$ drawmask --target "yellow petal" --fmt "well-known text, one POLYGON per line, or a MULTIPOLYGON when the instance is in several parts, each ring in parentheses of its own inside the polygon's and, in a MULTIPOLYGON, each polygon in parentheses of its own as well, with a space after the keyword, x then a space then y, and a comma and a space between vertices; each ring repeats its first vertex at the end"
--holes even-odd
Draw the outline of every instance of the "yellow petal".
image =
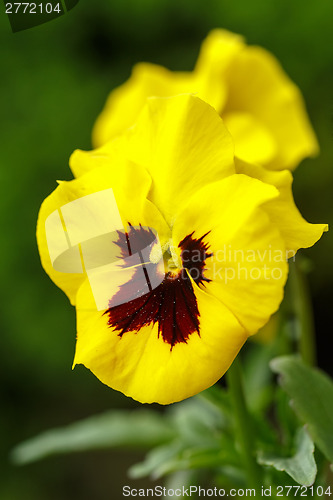
MULTIPOLYGON (((134 226, 142 225, 154 228, 160 237, 161 245, 169 239, 169 229, 163 218, 154 205, 146 199, 151 183, 150 177, 145 170, 124 160, 122 164, 118 163, 116 169, 107 164, 103 166, 93 169, 79 178, 68 182, 61 182, 57 188, 43 203, 40 210, 37 226, 37 239, 42 265, 49 276, 68 296, 72 304, 75 304, 76 293, 79 287, 86 278, 84 266, 79 260, 82 256, 80 252, 79 244, 90 238, 89 233, 104 235, 107 231, 103 226, 109 225, 109 220, 105 224, 104 204, 96 216, 88 206, 71 204, 71 210, 68 209, 70 202, 74 202, 94 193, 102 193, 111 187, 115 199, 117 211, 113 215, 117 220, 116 228, 121 225, 126 229, 129 222, 134 226), (55 264, 54 257, 51 261, 50 253, 61 253, 73 249, 76 255, 71 254, 67 260, 67 272, 61 272, 54 268, 55 264), (66 240, 66 231, 68 231, 68 220, 70 224, 72 238, 75 242, 73 248, 66 240), (59 218, 59 209, 63 215, 67 210, 67 220, 63 221, 59 218), (54 251, 50 246, 50 240, 57 247, 54 251), (49 233, 49 246, 47 242, 47 226, 49 233), (74 268, 76 272, 69 272, 74 268), (64 242, 61 246, 61 237, 64 242)), ((79 163, 81 158, 89 162, 90 153, 77 151, 75 160, 79 163)), ((93 154, 90 161, 95 162, 93 154)), ((111 226, 115 222, 110 220, 111 226)), ((100 259, 104 259, 103 254, 100 259)))
POLYGON ((260 180, 268 184, 275 186, 279 191, 279 197, 267 202, 263 207, 269 216, 271 221, 275 223, 278 228, 286 246, 288 257, 292 257, 296 253, 299 248, 308 248, 315 244, 320 238, 323 232, 328 230, 327 224, 312 224, 307 222, 302 216, 296 206, 293 198, 292 189, 292 174, 287 170, 279 172, 270 171, 258 165, 251 165, 241 160, 235 158, 235 164, 237 172, 260 180))
POLYGON ((284 243, 277 229, 266 214, 260 207, 263 203, 278 196, 278 192, 274 187, 243 175, 234 175, 219 182, 213 183, 199 190, 183 207, 178 214, 173 229, 173 241, 175 245, 194 230, 193 238, 199 238, 207 234, 204 241, 210 245, 208 251, 213 253, 212 257, 206 259, 204 276, 212 281, 205 283, 205 292, 218 298, 235 316, 249 334, 254 334, 267 322, 272 313, 276 311, 283 297, 283 288, 287 274, 284 243))
POLYGON ((37 241, 41 262, 44 269, 55 284, 66 293, 72 304, 75 304, 75 299, 76 293, 79 287, 83 282, 85 278, 82 272, 69 274, 57 271, 53 267, 47 242, 45 226, 46 221, 51 214, 56 213, 61 206, 71 201, 67 194, 64 184, 68 183, 61 183, 52 194, 45 199, 40 209, 37 224, 37 229, 36 233, 37 237, 37 241))
POLYGON ((243 49, 244 43, 244 39, 242 36, 223 29, 213 29, 209 33, 202 43, 199 56, 194 71, 201 74, 206 73, 210 75, 211 79, 218 79, 224 76, 224 72, 237 53, 243 49))
POLYGON ((152 177, 152 188, 149 194, 149 199, 157 206, 168 222, 171 225, 176 208, 199 188, 209 182, 221 179, 234 173, 233 154, 233 144, 232 139, 221 119, 212 107, 198 98, 190 95, 182 95, 163 99, 155 98, 149 99, 136 125, 127 132, 127 141, 124 141, 124 152, 134 163, 145 166, 152 177))
POLYGON ((178 343, 172 348, 159 337, 157 325, 144 327, 137 332, 127 332, 121 337, 107 325, 107 316, 96 310, 89 285, 86 281, 80 288, 77 298, 77 343, 74 365, 82 363, 88 368, 105 384, 143 403, 152 403, 169 404, 191 396, 214 384, 226 371, 246 339, 246 334, 235 318, 221 302, 196 287, 195 291, 200 314, 200 336, 196 333, 190 336, 187 343, 178 343))
POLYGON ((210 104, 221 114, 228 100, 228 83, 226 79, 226 74, 230 65, 237 53, 243 49, 244 44, 242 36, 221 29, 215 29, 210 32, 203 42, 200 49, 200 53, 193 73, 198 81, 197 86, 201 88, 198 96, 210 104))
POLYGON ((111 92, 104 107, 95 124, 93 131, 93 143, 95 147, 99 147, 111 139, 120 134, 135 123, 148 97, 168 97, 186 93, 192 93, 206 101, 218 110, 223 109, 227 96, 227 89, 222 77, 225 70, 234 54, 235 50, 239 50, 241 37, 225 32, 225 38, 222 48, 222 52, 219 51, 219 44, 212 46, 208 42, 204 43, 194 72, 172 72, 163 67, 147 63, 140 63, 134 66, 131 76, 125 83, 111 92))
POLYGON ((277 152, 277 148, 274 138, 267 127, 266 127, 251 114, 242 112, 231 112, 223 115, 224 122, 232 136, 235 143, 235 155, 241 158, 246 158, 248 162, 262 164, 266 164, 273 160, 277 152))
MULTIPOLYGON (((112 143, 112 147, 109 144, 90 151, 75 150, 70 157, 69 164, 74 177, 77 178, 94 169, 100 167, 107 167, 111 170, 115 170, 115 175, 119 175, 119 169, 118 164, 123 165, 124 159, 119 153, 119 151, 116 145, 112 143)), ((130 171, 128 168, 123 171, 130 175, 130 171)))
MULTIPOLYGON (((244 49, 236 54, 226 77, 228 84, 228 100, 222 114, 233 112, 244 112, 252 114, 254 118, 266 127, 274 139, 277 147, 275 157, 269 161, 265 165, 271 169, 279 170, 287 168, 294 169, 304 157, 317 155, 318 151, 318 144, 308 118, 302 96, 298 88, 292 82, 285 73, 275 57, 265 50, 259 47, 244 46, 244 49)), ((250 161, 251 155, 244 160, 250 161)))
POLYGON ((176 95, 180 93, 195 92, 197 87, 193 83, 193 77, 191 73, 181 72, 172 72, 160 66, 146 63, 141 63, 134 66, 131 76, 128 81, 111 92, 103 110, 96 122, 93 131, 93 143, 95 147, 99 147, 134 124, 147 98, 153 96, 166 97, 176 95))
POLYGON ((193 93, 214 107, 221 116, 229 121, 230 128, 244 130, 244 117, 247 116, 247 131, 252 128, 250 136, 246 139, 242 133, 239 138, 235 133, 235 140, 240 139, 241 143, 237 147, 237 154, 248 162, 257 161, 271 169, 278 170, 295 168, 300 161, 307 156, 312 156, 318 153, 318 144, 307 115, 302 96, 298 89, 288 77, 274 56, 264 49, 246 45, 242 37, 227 31, 218 29, 212 31, 203 42, 197 63, 193 72, 172 72, 162 67, 144 63, 136 65, 129 80, 111 93, 104 108, 95 125, 93 133, 93 142, 95 146, 100 146, 124 131, 135 123, 147 97, 167 97, 185 93, 193 93))

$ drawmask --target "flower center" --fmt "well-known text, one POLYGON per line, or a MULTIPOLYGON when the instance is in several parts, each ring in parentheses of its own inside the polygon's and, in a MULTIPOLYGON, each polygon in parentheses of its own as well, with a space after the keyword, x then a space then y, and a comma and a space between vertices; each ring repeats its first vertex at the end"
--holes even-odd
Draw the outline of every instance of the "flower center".
MULTIPOLYGON (((181 251, 181 258, 179 259, 170 241, 161 249, 160 245, 153 246, 150 252, 149 261, 143 264, 146 275, 151 276, 157 275, 163 272, 164 276, 163 280, 150 280, 159 284, 154 288, 150 287, 148 293, 142 293, 142 280, 137 276, 142 275, 142 269, 136 269, 131 280, 121 286, 119 290, 109 302, 109 308, 104 314, 108 314, 108 325, 116 330, 121 338, 127 331, 138 333, 142 328, 158 324, 158 335, 173 348, 177 343, 186 342, 192 333, 196 332, 200 336, 199 310, 192 280, 199 286, 204 286, 209 280, 204 276, 205 262, 212 254, 208 252, 209 245, 203 242, 208 233, 198 239, 194 238, 194 231, 181 241, 178 246, 181 251), (129 301, 119 300, 119 293, 123 297, 136 297, 129 301)), ((130 225, 128 233, 119 233, 117 244, 121 250, 121 257, 126 257, 131 246, 131 252, 140 251, 152 243, 154 235, 151 229, 140 226, 134 227, 130 225)))

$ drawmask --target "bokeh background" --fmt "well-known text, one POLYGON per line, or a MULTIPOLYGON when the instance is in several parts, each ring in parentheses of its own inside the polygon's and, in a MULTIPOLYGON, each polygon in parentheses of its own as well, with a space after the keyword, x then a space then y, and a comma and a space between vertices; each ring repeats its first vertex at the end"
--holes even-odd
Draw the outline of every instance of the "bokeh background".
MULTIPOLYGON (((317 159, 304 161, 295 174, 294 190, 297 203, 305 217, 312 222, 331 222, 333 214, 333 3, 326 0, 259 0, 231 2, 227 0, 93 0, 81 0, 73 10, 61 18, 30 30, 12 34, 3 4, 0 13, 0 110, 1 240, 0 249, 1 265, 1 345, 0 379, 1 391, 0 430, 0 500, 101 500, 122 498, 120 489, 125 483, 139 488, 143 483, 126 479, 126 468, 142 456, 124 451, 91 453, 52 458, 23 468, 14 467, 8 460, 8 453, 15 444, 48 428, 67 424, 110 408, 135 408, 136 403, 104 386, 83 366, 71 371, 75 342, 75 315, 65 296, 49 279, 41 268, 35 240, 35 228, 39 206, 43 200, 56 186, 56 179, 71 179, 67 158, 75 148, 90 149, 92 125, 110 90, 128 78, 133 64, 139 61, 148 61, 164 65, 173 70, 191 70, 198 54, 200 43, 211 28, 222 27, 243 34, 250 43, 264 46, 276 55, 289 75, 300 87, 305 97, 309 113, 321 146, 321 154, 317 159)), ((333 233, 325 235, 314 248, 302 253, 313 262, 309 279, 314 306, 320 366, 332 375, 332 329, 333 233)))

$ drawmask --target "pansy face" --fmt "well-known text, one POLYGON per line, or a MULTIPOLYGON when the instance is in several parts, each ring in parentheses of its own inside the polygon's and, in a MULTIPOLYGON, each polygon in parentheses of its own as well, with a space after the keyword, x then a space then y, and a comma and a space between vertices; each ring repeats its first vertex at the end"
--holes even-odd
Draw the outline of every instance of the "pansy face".
MULTIPOLYGON (((153 247, 148 263, 144 263, 144 271, 148 284, 148 290, 142 295, 142 285, 146 285, 144 280, 142 284, 142 271, 140 267, 136 268, 131 279, 122 284, 119 290, 110 300, 107 312, 109 326, 120 332, 118 336, 122 336, 127 332, 137 332, 144 326, 156 323, 158 327, 158 335, 162 337, 163 341, 169 344, 171 350, 177 343, 186 342, 192 333, 200 334, 199 311, 193 287, 192 280, 198 285, 210 281, 204 274, 206 259, 213 255, 207 251, 207 245, 203 242, 205 235, 198 239, 194 238, 192 233, 177 245, 181 249, 179 269, 170 251, 163 252, 160 246, 156 249, 161 253, 156 260, 156 252, 153 247), (138 296, 130 300, 132 288, 138 296), (160 275, 162 279, 157 279, 151 280, 152 275, 160 275), (121 305, 116 305, 121 297, 121 305)), ((120 233, 120 238, 116 243, 121 249, 121 253, 126 255, 129 241, 134 250, 137 242, 137 249, 146 248, 153 236, 152 230, 141 227, 137 228, 130 226, 127 233, 120 233)))
MULTIPOLYGON (((299 247, 312 245, 321 235, 326 226, 308 224, 297 211, 290 193, 290 178, 285 177, 283 172, 267 172, 234 158, 232 138, 215 110, 197 97, 182 95, 176 97, 149 99, 135 126, 124 134, 101 148, 90 152, 75 151, 70 164, 76 179, 62 183, 43 203, 38 220, 37 236, 43 266, 55 283, 64 290, 77 309, 77 343, 74 364, 83 363, 104 383, 142 402, 168 404, 191 396, 215 383, 227 370, 248 336, 256 333, 278 307, 282 299, 287 272, 286 252, 294 253, 299 247), (81 273, 63 273, 53 267, 48 248, 47 220, 56 210, 64 214, 70 204, 111 189, 120 215, 110 246, 110 253, 120 259, 110 274, 104 274, 105 244, 101 244, 99 273, 103 275, 103 289, 106 299, 104 310, 97 307, 95 290, 87 269, 81 273), (141 256, 134 264, 129 259, 141 256)), ((71 232, 63 216, 63 227, 70 238, 71 232)), ((84 218, 95 220, 94 227, 100 221, 87 213, 84 218)), ((108 220, 103 207, 99 204, 104 219, 108 220)), ((81 254, 84 258, 84 244, 81 244, 81 254)))
POLYGON ((136 65, 129 80, 110 94, 104 109, 96 123, 93 134, 94 145, 100 146, 121 133, 135 123, 147 97, 154 96, 166 97, 184 93, 193 93, 213 106, 223 119, 235 142, 235 152, 238 157, 250 163, 257 163, 273 170, 294 169, 304 157, 318 154, 318 144, 308 119, 302 97, 298 89, 286 75, 276 59, 267 51, 259 47, 245 45, 243 38, 224 30, 213 30, 203 42, 197 63, 193 72, 171 72, 160 66, 144 63, 136 65))

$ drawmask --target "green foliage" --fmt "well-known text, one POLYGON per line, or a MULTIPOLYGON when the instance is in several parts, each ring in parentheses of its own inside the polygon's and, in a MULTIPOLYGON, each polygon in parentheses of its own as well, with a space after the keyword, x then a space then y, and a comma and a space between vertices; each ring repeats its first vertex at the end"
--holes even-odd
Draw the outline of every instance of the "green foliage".
MULTIPOLYGON (((165 446, 153 449, 143 462, 132 467, 129 472, 131 477, 136 478, 148 475, 153 479, 157 479, 167 474, 181 470, 200 469, 208 468, 212 470, 223 465, 238 465, 238 455, 234 447, 234 443, 230 434, 229 426, 219 407, 211 404, 205 396, 192 398, 175 406, 169 413, 170 423, 177 433, 174 440, 165 446)), ((222 402, 225 398, 226 394, 223 390, 214 388, 214 397, 220 392, 222 402)))
POLYGON ((284 471, 298 483, 307 486, 311 486, 315 480, 317 472, 317 466, 313 455, 314 451, 314 445, 305 428, 300 428, 296 436, 295 450, 295 454, 291 457, 286 458, 264 453, 259 456, 258 460, 260 464, 273 467, 279 471, 284 471))
MULTIPOLYGON (((17 446, 13 451, 11 457, 16 464, 26 464, 55 454, 120 447, 149 450, 144 460, 129 468, 130 479, 148 477, 156 481, 168 475, 168 484, 178 484, 182 477, 196 485, 195 478, 202 477, 218 484, 243 487, 247 485, 238 426, 234 427, 233 400, 230 392, 218 386, 214 386, 197 396, 171 406, 162 413, 151 409, 143 409, 132 411, 112 411, 80 421, 69 426, 48 431, 17 446)), ((294 356, 281 356, 270 361, 271 369, 280 375, 281 388, 274 389, 274 382, 265 369, 264 384, 256 377, 254 366, 259 359, 263 363, 282 348, 280 340, 268 345, 252 345, 245 366, 247 376, 245 388, 255 387, 257 392, 256 403, 249 414, 242 421, 242 425, 253 431, 253 457, 257 451, 259 465, 264 466, 263 484, 290 484, 291 479, 300 485, 311 486, 314 482, 318 471, 314 455, 314 441, 325 455, 331 460, 333 448, 332 444, 333 428, 333 385, 331 380, 323 373, 306 365, 294 356), (278 426, 267 418, 267 411, 273 407, 278 426), (270 384, 270 397, 266 398, 267 390, 266 384, 270 384), (297 415, 307 427, 301 428, 297 415), (288 402, 292 397, 292 409, 288 402)))
POLYGON ((300 419, 307 425, 310 434, 313 440, 330 462, 333 462, 333 382, 324 372, 306 365, 296 356, 284 356, 271 361, 271 367, 274 372, 280 375, 279 381, 282 387, 290 397, 292 401, 292 405, 300 419))
POLYGON ((176 471, 207 468, 213 470, 222 466, 230 466, 239 467, 239 460, 230 426, 230 420, 221 410, 221 406, 228 408, 226 401, 228 397, 225 391, 216 387, 212 389, 213 396, 208 396, 208 390, 196 397, 175 405, 162 414, 154 410, 113 411, 81 421, 66 427, 48 431, 17 446, 11 454, 12 460, 17 464, 23 465, 56 454, 117 447, 144 448, 152 448, 145 460, 130 469, 130 477, 135 478, 146 476, 156 479, 176 471), (217 405, 210 401, 217 401, 217 392, 221 393, 221 402, 217 405))
POLYGON ((164 419, 160 418, 159 414, 148 410, 137 410, 132 412, 120 411, 110 411, 73 424, 67 427, 48 431, 19 445, 12 451, 11 458, 17 464, 23 465, 43 458, 50 455, 98 449, 118 447, 148 448, 170 440, 174 435, 173 430, 164 419))

